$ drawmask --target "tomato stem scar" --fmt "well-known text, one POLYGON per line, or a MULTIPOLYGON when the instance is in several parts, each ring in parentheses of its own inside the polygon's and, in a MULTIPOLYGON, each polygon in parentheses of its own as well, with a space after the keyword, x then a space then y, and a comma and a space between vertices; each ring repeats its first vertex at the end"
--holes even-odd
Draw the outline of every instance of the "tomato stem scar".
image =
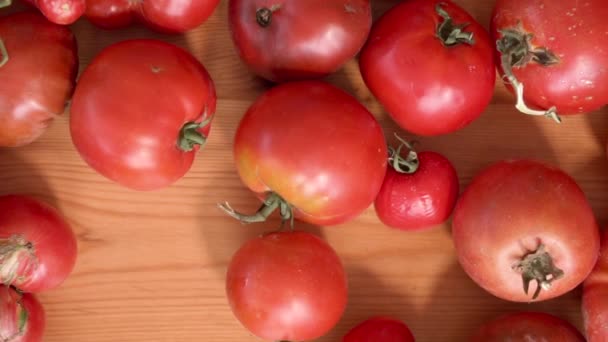
MULTIPOLYGON (((4 66, 9 61, 9 57, 8 52, 4 43, 2 39, 0 39, 0 54, 2 54, 2 58, 0 61, 0 68, 4 66)), ((1 5, 0 8, 2 7, 1 5)))
POLYGON ((272 16, 273 12, 274 12, 280 8, 280 5, 273 5, 269 8, 265 7, 259 8, 256 12, 256 20, 258 24, 262 27, 267 27, 271 24, 272 20, 272 16))
POLYGON ((444 46, 454 46, 463 43, 471 45, 476 44, 472 32, 466 32, 462 30, 469 25, 469 23, 455 24, 449 14, 441 6, 447 5, 441 1, 435 7, 437 14, 444 20, 437 26, 436 33, 436 37, 438 37, 444 46))

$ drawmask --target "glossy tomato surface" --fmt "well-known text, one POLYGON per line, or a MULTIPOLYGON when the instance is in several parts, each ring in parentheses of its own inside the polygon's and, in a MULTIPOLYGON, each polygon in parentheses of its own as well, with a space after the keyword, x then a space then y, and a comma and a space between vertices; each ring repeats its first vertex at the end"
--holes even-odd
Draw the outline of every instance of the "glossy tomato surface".
MULTIPOLYGON (((529 36, 530 50, 547 49, 557 58, 555 63, 545 66, 540 64, 529 55, 522 63, 513 69, 514 76, 524 85, 524 99, 528 106, 545 109, 556 106, 558 114, 576 114, 589 112, 597 109, 608 103, 608 36, 608 23, 605 19, 608 15, 608 7, 604 0, 589 0, 585 1, 567 0, 560 1, 544 0, 498 0, 495 4, 491 25, 491 32, 495 41, 504 38, 504 30, 515 30, 529 36)), ((501 54, 496 50, 496 62, 500 65, 501 54)), ((500 73, 504 75, 504 68, 499 68, 500 73)))
POLYGON ((387 148, 381 127, 372 114, 352 96, 342 90, 322 81, 302 81, 282 84, 267 91, 249 108, 239 124, 235 137, 234 152, 238 173, 247 187, 264 199, 269 193, 276 193, 293 207, 298 218, 310 223, 327 225, 343 223, 357 216, 372 204, 382 184, 387 164, 387 148))
POLYGON ((379 316, 370 318, 360 323, 349 331, 342 340, 342 342, 414 342, 415 338, 406 324, 392 317, 383 317, 379 316))
POLYGON ((470 342, 504 342, 508 341, 513 342, 543 341, 552 342, 585 342, 584 338, 578 330, 569 322, 555 316, 549 314, 538 312, 517 312, 502 316, 483 325, 470 340, 470 342))
POLYGON ((584 320, 585 334, 589 342, 602 342, 608 340, 608 230, 604 230, 602 235, 600 255, 594 269, 591 274, 585 281, 583 287, 582 307, 584 320))
POLYGON ((24 0, 24 2, 28 3, 38 8, 40 11, 50 22, 61 25, 70 25, 74 23, 84 14, 86 6, 86 0, 24 0))
POLYGON ((0 285, 0 325, 0 339, 5 342, 42 342, 46 325, 46 320, 44 308, 34 295, 30 294, 21 294, 10 287, 0 285))
POLYGON ((75 266, 77 255, 77 244, 75 235, 69 225, 56 209, 45 203, 27 196, 19 195, 6 195, 0 197, 0 272, 2 283, 6 285, 12 285, 25 292, 38 292, 52 289, 61 285, 70 274, 75 266))
POLYGON ((256 336, 269 341, 306 341, 315 339, 326 334, 337 324, 346 307, 348 287, 346 274, 339 257, 329 245, 314 235, 303 232, 279 232, 265 235, 246 242, 234 255, 229 265, 226 280, 226 290, 231 309, 238 320, 256 336))
POLYGON ((76 88, 71 109, 70 126, 73 143, 80 154, 91 167, 106 177, 124 186, 138 190, 153 190, 168 186, 184 176, 190 168, 196 153, 210 132, 211 120, 216 108, 216 96, 214 84, 203 65, 186 51, 174 45, 157 40, 142 39, 122 41, 105 48, 84 71, 76 88))
POLYGON ((228 18, 233 41, 241 59, 254 73, 266 79, 277 82, 315 78, 320 78, 336 71, 357 54, 367 39, 372 22, 371 7, 370 0, 280 0, 271 2, 266 0, 230 0, 228 18))
POLYGON ((551 268, 551 272, 541 271, 545 275, 552 274, 556 279, 540 278, 547 288, 541 290, 536 301, 545 300, 559 296, 575 288, 589 275, 598 257, 599 247, 599 230, 591 208, 584 194, 573 178, 559 169, 537 161, 523 160, 509 160, 496 163, 482 170, 473 180, 461 196, 454 211, 452 228, 453 238, 460 263, 468 275, 480 286, 496 296, 510 301, 525 302, 533 301, 538 284, 536 280, 530 281, 528 294, 523 290, 524 274, 522 267, 527 265, 529 271, 551 268))
POLYGON ((87 0, 87 6, 85 14, 86 18, 96 25, 106 29, 114 29, 126 27, 136 22, 142 22, 149 27, 155 30, 168 33, 183 33, 191 30, 203 24, 213 13, 221 0, 143 0, 139 1, 119 0, 87 0))
POLYGON ((418 230, 431 228, 445 222, 451 214, 455 205, 459 192, 459 185, 457 173, 450 161, 441 154, 430 151, 418 152, 419 165, 416 171, 410 174, 400 172, 389 166, 384 181, 374 204, 377 215, 384 224, 391 227, 406 230, 418 230))
POLYGON ((39 14, 31 12, 24 12, 0 17, 0 38, 7 52, 0 52, 0 131, 0 147, 13 147, 26 145, 39 138, 55 118, 63 113, 73 90, 78 69, 77 44, 74 36, 68 27, 52 24, 39 14))
POLYGON ((494 46, 491 42, 488 32, 463 9, 451 1, 431 0, 412 0, 398 3, 375 22, 366 44, 362 50, 359 63, 362 76, 367 86, 397 124, 404 129, 414 134, 428 136, 445 134, 461 129, 481 115, 492 99, 496 75, 493 58, 494 46), (473 44, 463 43, 447 46, 436 34, 438 26, 446 20, 437 13, 437 6, 443 9, 450 17, 454 24, 469 24, 462 30, 473 33, 473 44))

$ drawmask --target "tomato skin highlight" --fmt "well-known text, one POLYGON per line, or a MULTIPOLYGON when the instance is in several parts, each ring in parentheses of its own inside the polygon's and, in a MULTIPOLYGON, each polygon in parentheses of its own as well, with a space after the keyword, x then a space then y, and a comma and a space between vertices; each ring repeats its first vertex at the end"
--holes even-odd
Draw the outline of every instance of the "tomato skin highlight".
POLYGON ((343 337, 342 342, 414 342, 415 338, 406 324, 394 318, 378 316, 379 317, 372 317, 360 323, 354 327, 343 337))
POLYGON ((324 335, 332 329, 340 319, 346 307, 348 287, 346 273, 338 256, 328 244, 313 234, 295 231, 297 232, 274 232, 248 241, 235 253, 229 264, 226 279, 226 291, 232 312, 244 327, 260 338, 271 341, 302 341, 313 340, 324 335))
POLYGON ((494 46, 491 42, 488 32, 463 9, 451 1, 435 0, 413 0, 400 2, 377 20, 372 28, 369 38, 361 53, 359 62, 361 73, 366 85, 386 110, 390 116, 401 128, 417 135, 432 136, 447 134, 463 128, 480 116, 489 104, 493 96, 496 74, 493 58, 494 46), (446 47, 436 35, 436 28, 443 20, 437 13, 436 7, 440 2, 455 24, 470 23, 462 30, 473 33, 474 45, 462 43, 458 45, 446 47))
POLYGON ((540 291, 537 301, 555 298, 575 288, 589 275, 598 257, 599 249, 599 230, 591 208, 583 192, 572 177, 559 169, 537 161, 525 160, 506 160, 490 165, 477 174, 457 202, 453 216, 452 234, 459 261, 464 270, 478 285, 499 298, 517 302, 529 302, 534 300, 532 294, 538 285, 534 280, 530 284, 530 291, 527 295, 523 289, 523 274, 516 267, 529 256, 533 257, 532 253, 545 251, 549 256, 553 265, 562 271, 562 277, 549 282, 551 288, 540 291))
POLYGON ((70 25, 77 21, 85 12, 86 5, 85 0, 24 0, 24 2, 34 6, 51 22, 60 25, 70 25))
POLYGON ((569 322, 555 316, 549 314, 538 312, 517 312, 515 313, 507 314, 486 323, 480 328, 470 340, 470 342, 493 342, 514 341, 512 342, 537 341, 566 342, 586 342, 581 333, 569 322))
POLYGON ((213 81, 202 64, 186 51, 174 45, 157 40, 136 39, 116 43, 104 49, 83 72, 76 88, 71 109, 70 126, 72 140, 81 157, 95 170, 107 178, 128 188, 144 191, 155 190, 169 186, 184 176, 189 170, 200 147, 196 143, 189 152, 178 146, 181 129, 188 123, 210 122, 195 130, 202 140, 209 136, 211 124, 216 108, 216 95, 213 81))
POLYGON ((585 281, 583 285, 582 308, 584 323, 585 334, 589 342, 602 342, 608 340, 608 243, 608 231, 604 230, 602 234, 600 255, 596 264, 591 274, 585 281))
POLYGON ((428 151, 417 153, 420 165, 413 174, 406 174, 400 173, 393 168, 389 166, 381 189, 374 203, 376 212, 380 220, 389 227, 405 230, 422 230, 432 228, 446 221, 450 216, 456 203, 459 191, 459 185, 457 173, 450 161, 439 153, 428 151))
MULTIPOLYGON (((542 0, 497 0, 493 11, 490 31, 494 41, 501 39, 504 35, 499 31, 507 29, 516 29, 533 35, 530 42, 533 48, 545 47, 556 55, 559 60, 555 65, 543 66, 535 62, 529 62, 524 66, 512 68, 514 75, 524 86, 524 100, 529 106, 545 109, 555 106, 560 115, 582 114, 596 110, 608 103, 608 51, 605 47, 608 43, 608 23, 605 19, 608 15, 608 8, 604 0, 592 0, 580 2, 573 0, 556 1, 542 0)), ((504 70, 501 66, 501 53, 495 49, 495 56, 500 74, 504 76, 504 70)), ((507 82, 507 89, 514 90, 507 82)))
POLYGON ((230 0, 228 17, 232 40, 241 59, 253 73, 270 81, 281 82, 320 78, 335 72, 358 53, 367 39, 372 23, 371 5, 370 0, 281 0, 270 2, 266 0, 230 0), (264 26, 257 21, 257 11, 262 8, 275 9, 270 11, 268 25, 264 26))
MULTIPOLYGON (((8 56, 8 61, 0 67, 0 139, 0 147, 17 147, 29 144, 40 138, 54 119, 63 113, 74 88, 79 64, 76 39, 69 28, 51 23, 38 13, 28 11, 9 15, 0 18, 0 38, 5 46, 8 56)), ((0 60, 5 55, 0 52, 0 60)))
POLYGON ((22 295, 10 287, 0 285, 0 317, 3 317, 0 321, 0 338, 8 342, 42 342, 46 325, 46 317, 44 309, 42 305, 34 295, 26 293, 22 295))

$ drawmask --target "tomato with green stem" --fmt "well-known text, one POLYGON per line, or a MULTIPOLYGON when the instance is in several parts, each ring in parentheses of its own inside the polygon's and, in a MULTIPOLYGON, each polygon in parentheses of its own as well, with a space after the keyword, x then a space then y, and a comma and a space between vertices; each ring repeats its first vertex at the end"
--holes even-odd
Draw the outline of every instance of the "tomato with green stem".
POLYGON ((0 285, 0 340, 4 342, 42 342, 46 325, 46 320, 44 308, 38 300, 33 294, 21 293, 11 287, 0 285))

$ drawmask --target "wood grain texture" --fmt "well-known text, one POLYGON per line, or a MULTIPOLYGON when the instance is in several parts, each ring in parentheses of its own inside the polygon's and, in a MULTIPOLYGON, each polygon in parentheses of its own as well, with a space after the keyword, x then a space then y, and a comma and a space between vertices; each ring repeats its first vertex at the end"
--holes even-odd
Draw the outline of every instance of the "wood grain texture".
MULTIPOLYGON (((79 235, 79 257, 75 271, 62 287, 39 296, 49 316, 45 342, 181 341, 229 342, 256 341, 231 315, 224 293, 224 276, 230 256, 244 241, 277 224, 276 218, 267 224, 244 226, 217 210, 216 203, 228 200, 235 208, 253 211, 259 203, 242 185, 234 169, 231 146, 237 124, 247 106, 269 86, 248 72, 236 56, 227 27, 227 1, 223 1, 214 14, 203 26, 185 35, 175 36, 154 34, 142 27, 103 32, 82 19, 72 26, 79 42, 81 69, 104 47, 120 40, 139 37, 153 37, 177 44, 190 50, 208 69, 216 84, 219 97, 217 115, 207 146, 199 153, 192 169, 184 178, 169 188, 154 192, 134 192, 111 183, 85 165, 72 146, 68 128, 68 114, 58 118, 42 139, 27 147, 16 149, 0 149, 0 193, 26 193, 47 201, 60 209, 79 235)), ((345 263, 349 275, 350 291, 347 311, 337 327, 320 341, 336 341, 357 322, 375 314, 393 315, 407 322, 419 341, 463 341, 483 322, 500 314, 517 310, 535 310, 553 313, 581 327, 580 289, 555 300, 530 305, 509 303, 493 297, 476 286, 458 266, 447 225, 425 232, 408 234, 388 229, 380 224, 371 207, 353 222, 338 227, 322 228, 300 225, 301 229, 317 232, 333 245, 345 263)), ((608 109, 584 116, 567 117, 560 126, 544 118, 525 117, 514 110, 512 96, 498 82, 493 101, 481 118, 465 129, 446 136, 419 139, 425 148, 441 152, 454 161, 463 188, 482 167, 504 158, 521 157, 543 160, 559 166, 576 178, 590 200, 601 224, 608 222, 608 162, 605 155, 605 145, 608 135, 608 109)), ((363 84, 355 60, 327 80, 353 94, 377 116, 389 138, 397 129, 363 84)), ((484 26, 488 27, 493 0, 459 0, 484 26)), ((399 1, 374 0, 375 18, 399 1)))

